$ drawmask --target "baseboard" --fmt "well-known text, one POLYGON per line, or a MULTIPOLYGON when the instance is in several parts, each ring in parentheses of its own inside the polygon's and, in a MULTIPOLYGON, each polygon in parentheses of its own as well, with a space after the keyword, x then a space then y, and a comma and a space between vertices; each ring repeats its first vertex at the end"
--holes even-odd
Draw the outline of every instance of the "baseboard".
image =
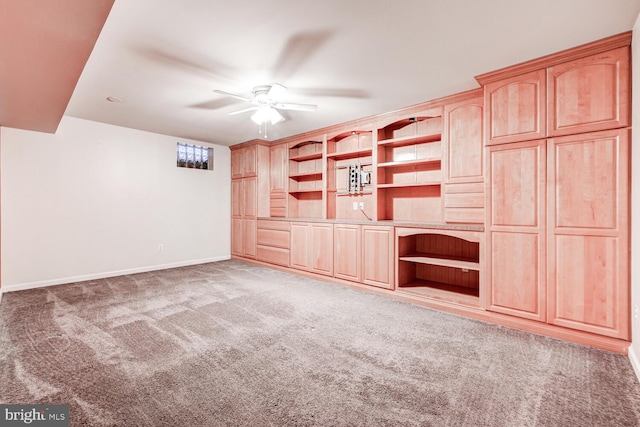
POLYGON ((638 358, 638 356, 635 351, 633 346, 632 344, 629 348, 628 352, 628 356, 635 373, 639 380, 640 380, 640 361, 638 358))
POLYGON ((2 302, 3 289, 1 286, 0 289, 0 305, 2 302))
POLYGON ((154 271, 201 264, 231 259, 230 256, 221 256, 203 259, 186 261, 150 266, 135 268, 106 272, 47 280, 43 281, 34 282, 11 285, 5 285, 0 288, 0 299, 1 297, 1 292, 10 292, 51 286, 99 279, 146 272, 154 271))

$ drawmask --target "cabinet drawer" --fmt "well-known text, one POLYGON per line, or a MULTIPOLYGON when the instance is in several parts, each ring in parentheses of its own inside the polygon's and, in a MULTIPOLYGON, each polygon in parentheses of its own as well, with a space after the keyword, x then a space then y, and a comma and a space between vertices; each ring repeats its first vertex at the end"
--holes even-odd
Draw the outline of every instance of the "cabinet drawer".
POLYGON ((278 230, 289 231, 290 229, 290 221, 278 221, 262 220, 258 220, 257 224, 257 228, 260 229, 278 230))
POLYGON ((257 259, 260 261, 266 262, 283 266, 289 267, 289 257, 290 251, 286 249, 265 246, 257 245, 257 259))
POLYGON ((459 223, 482 224, 484 223, 484 219, 485 213, 484 208, 445 208, 444 212, 445 222, 450 223, 459 223))
POLYGON ((290 233, 287 231, 280 230, 258 229, 257 234, 257 245, 281 248, 285 249, 289 249, 290 233))

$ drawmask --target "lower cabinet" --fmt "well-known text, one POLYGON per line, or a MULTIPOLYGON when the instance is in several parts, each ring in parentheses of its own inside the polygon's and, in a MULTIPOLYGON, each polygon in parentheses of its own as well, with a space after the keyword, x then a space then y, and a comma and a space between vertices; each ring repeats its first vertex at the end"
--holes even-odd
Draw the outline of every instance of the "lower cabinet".
POLYGON ((346 224, 335 224, 334 229, 334 277, 389 289, 394 289, 394 240, 393 227, 346 224))
POLYGON ((385 226, 372 226, 362 225, 363 259, 363 283, 389 289, 394 289, 394 228, 385 226))
POLYGON ((290 267, 325 275, 333 276, 333 224, 317 223, 302 223, 292 222, 291 225, 290 267))
POLYGON ((286 221, 257 220, 257 232, 256 259, 261 261, 286 267, 289 267, 290 259, 290 223, 286 221))
POLYGON ((357 282, 362 282, 362 231, 360 225, 348 224, 334 224, 334 277, 357 282))
POLYGON ((231 254, 247 258, 256 258, 256 220, 251 219, 231 218, 231 254))

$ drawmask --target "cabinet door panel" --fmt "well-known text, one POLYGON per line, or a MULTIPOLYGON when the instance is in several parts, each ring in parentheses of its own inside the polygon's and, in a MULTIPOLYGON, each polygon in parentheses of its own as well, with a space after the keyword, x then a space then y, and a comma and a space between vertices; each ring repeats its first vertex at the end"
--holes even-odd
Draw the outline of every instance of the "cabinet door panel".
POLYGON ((393 228, 389 227, 362 226, 363 242, 363 283, 371 285, 391 289, 395 289, 394 282, 394 243, 393 228))
POLYGON ((551 278, 554 287, 551 291, 555 294, 554 304, 550 309, 552 316, 551 323, 558 325, 620 338, 627 338, 626 321, 628 298, 625 287, 620 286, 621 280, 626 284, 625 271, 621 270, 618 238, 611 237, 558 235, 555 239, 555 277, 551 278), (619 316, 624 312, 624 318, 619 316))
POLYGON ((555 182, 555 226, 559 228, 575 227, 617 229, 616 214, 618 207, 617 200, 619 196, 618 185, 620 174, 618 169, 620 162, 618 155, 619 149, 619 137, 617 133, 582 135, 566 138, 554 139, 552 155, 554 166, 551 177, 555 182))
POLYGON ((326 275, 333 275, 333 225, 329 224, 311 224, 311 271, 326 275))
POLYGON ((242 178, 244 173, 244 149, 235 149, 231 151, 231 178, 233 179, 238 178, 242 178))
POLYGON ((485 87, 485 101, 487 145, 497 144, 538 139, 546 136, 546 90, 545 69, 488 84, 485 87))
POLYGON ((286 144, 280 144, 270 148, 270 192, 279 192, 284 193, 286 190, 285 186, 287 175, 286 167, 287 163, 286 154, 287 156, 287 148, 286 144))
POLYGON ((355 281, 361 281, 362 261, 361 232, 360 225, 339 225, 337 223, 334 227, 334 277, 355 281))
POLYGON ((490 182, 491 226, 519 226, 538 227, 543 224, 540 217, 541 205, 544 201, 545 159, 546 148, 545 141, 536 141, 528 143, 510 144, 505 146, 495 147, 490 151, 490 182))
POLYGON ((250 219, 244 219, 243 222, 243 253, 245 257, 255 258, 256 254, 256 246, 257 242, 256 235, 256 220, 250 219))
POLYGON ((243 216, 246 218, 255 219, 257 216, 257 178, 246 178, 242 180, 243 184, 243 216))
POLYGON ((541 321, 545 321, 545 290, 543 284, 545 279, 544 262, 545 253, 542 239, 536 234, 501 232, 492 232, 490 245, 491 249, 490 302, 490 310, 541 321))
POLYGON ((257 172, 257 145, 254 145, 243 148, 243 177, 256 176, 257 172))
POLYGON ((549 97, 548 110, 549 135, 554 136, 629 126, 629 49, 624 47, 548 68, 547 80, 549 97))
POLYGON ((290 253, 290 261, 291 267, 304 270, 310 270, 310 239, 309 232, 310 228, 308 224, 304 223, 291 223, 290 236, 291 240, 290 253))
POLYGON ((235 179, 231 181, 231 196, 232 208, 231 213, 232 217, 239 218, 243 217, 244 197, 243 181, 240 179, 235 179))
POLYGON ((549 322, 557 325, 628 340, 629 338, 629 130, 621 129, 554 138, 549 141, 549 179, 548 237, 549 245, 548 298, 549 302, 548 313, 549 322))
POLYGON ((231 251, 232 255, 243 256, 244 241, 243 240, 243 220, 239 218, 231 218, 231 251))
POLYGON ((483 101, 481 97, 470 101, 445 106, 444 132, 445 148, 445 165, 446 169, 445 178, 445 183, 483 182, 483 101))

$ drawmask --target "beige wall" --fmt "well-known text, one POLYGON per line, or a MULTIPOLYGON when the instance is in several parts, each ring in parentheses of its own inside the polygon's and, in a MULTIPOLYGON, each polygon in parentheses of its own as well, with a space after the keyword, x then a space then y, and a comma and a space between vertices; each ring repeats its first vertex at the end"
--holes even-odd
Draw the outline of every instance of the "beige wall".
POLYGON ((126 273, 230 258, 230 152, 228 147, 207 144, 69 117, 64 117, 55 135, 9 128, 0 129, 2 141, 1 154, 2 281, 3 291, 109 276, 126 273), (214 147, 214 171, 205 171, 176 167, 176 141, 196 143, 214 147))

